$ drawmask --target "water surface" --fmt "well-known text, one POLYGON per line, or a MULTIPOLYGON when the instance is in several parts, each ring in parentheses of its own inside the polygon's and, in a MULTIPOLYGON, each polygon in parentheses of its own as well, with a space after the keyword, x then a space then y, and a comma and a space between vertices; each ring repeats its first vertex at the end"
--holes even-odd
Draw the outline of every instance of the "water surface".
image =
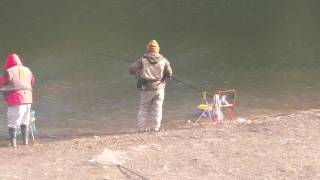
MULTIPOLYGON (((135 125, 139 92, 135 88, 135 80, 127 72, 128 62, 100 54, 102 53, 134 60, 144 53, 146 43, 151 39, 157 39, 161 47, 161 51, 170 61, 174 69, 175 77, 201 89, 211 92, 215 89, 234 88, 239 92, 237 98, 239 106, 238 113, 243 116, 268 112, 315 108, 319 107, 320 46, 320 13, 318 9, 320 2, 315 0, 304 1, 294 0, 240 0, 166 0, 158 1, 136 0, 112 0, 104 1, 94 0, 60 1, 38 0, 5 0, 0 2, 0 55, 2 64, 8 52, 15 52, 19 54, 26 65, 30 67, 37 77, 34 108, 37 112, 39 134, 48 137, 56 137, 86 134, 112 133, 132 131, 135 125)), ((192 118, 193 111, 201 101, 202 94, 172 80, 167 87, 164 108, 164 125, 168 126, 180 123, 192 118)), ((5 116, 6 106, 2 102, 0 110, 0 136, 5 137, 7 132, 5 116)))

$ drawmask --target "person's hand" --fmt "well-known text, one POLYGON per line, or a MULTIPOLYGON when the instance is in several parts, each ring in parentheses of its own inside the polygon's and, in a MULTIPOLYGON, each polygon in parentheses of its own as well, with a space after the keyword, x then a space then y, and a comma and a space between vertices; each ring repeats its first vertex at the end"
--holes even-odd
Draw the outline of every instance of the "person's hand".
POLYGON ((169 76, 167 75, 163 77, 162 81, 165 81, 173 79, 172 78, 172 76, 169 76))

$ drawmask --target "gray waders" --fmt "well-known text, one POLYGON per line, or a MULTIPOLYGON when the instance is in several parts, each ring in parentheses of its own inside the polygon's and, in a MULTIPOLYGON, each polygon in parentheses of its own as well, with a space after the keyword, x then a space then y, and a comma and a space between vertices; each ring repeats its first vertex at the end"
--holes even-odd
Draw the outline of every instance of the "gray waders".
POLYGON ((9 127, 8 129, 9 133, 9 139, 10 137, 9 141, 10 141, 12 147, 16 148, 17 146, 16 142, 17 130, 16 128, 9 127))
POLYGON ((28 145, 29 133, 29 129, 27 125, 21 125, 20 128, 21 128, 21 132, 23 143, 23 145, 28 145))

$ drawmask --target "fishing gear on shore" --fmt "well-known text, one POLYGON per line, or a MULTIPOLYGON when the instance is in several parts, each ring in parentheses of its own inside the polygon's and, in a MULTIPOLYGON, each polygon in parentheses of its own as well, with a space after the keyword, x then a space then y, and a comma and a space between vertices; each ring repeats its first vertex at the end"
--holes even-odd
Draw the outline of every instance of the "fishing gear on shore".
POLYGON ((197 123, 201 118, 206 117, 212 118, 213 106, 213 104, 208 102, 207 97, 207 92, 202 92, 202 102, 197 107, 195 111, 195 113, 198 117, 195 121, 194 123, 197 123))
POLYGON ((31 110, 30 117, 30 133, 31 131, 32 142, 36 141, 35 140, 35 135, 34 135, 37 131, 35 122, 36 120, 35 114, 35 110, 31 110))
POLYGON ((195 114, 198 118, 193 122, 196 123, 205 117, 211 118, 214 122, 218 121, 223 121, 225 117, 224 113, 227 113, 230 119, 235 119, 236 107, 236 90, 230 89, 228 90, 218 90, 214 92, 214 95, 210 104, 208 100, 207 99, 206 91, 201 94, 203 95, 201 104, 197 106, 196 111, 195 109, 195 114))

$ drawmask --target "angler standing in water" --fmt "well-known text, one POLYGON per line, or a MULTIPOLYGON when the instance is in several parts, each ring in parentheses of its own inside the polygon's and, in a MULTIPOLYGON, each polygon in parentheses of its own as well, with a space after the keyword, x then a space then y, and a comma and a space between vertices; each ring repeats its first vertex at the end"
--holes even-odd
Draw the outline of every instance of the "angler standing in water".
POLYGON ((32 101, 32 87, 34 83, 34 77, 32 73, 29 68, 23 66, 21 61, 17 54, 9 54, 4 65, 5 70, 5 74, 0 77, 0 88, 3 93, 8 106, 7 114, 7 118, 8 128, 10 140, 11 145, 15 148, 17 146, 16 143, 17 127, 21 126, 20 127, 24 146, 28 144, 29 131, 30 117, 30 113, 32 101))
POLYGON ((139 131, 145 131, 148 125, 148 120, 151 120, 156 123, 154 130, 159 131, 161 126, 162 116, 162 109, 164 98, 164 91, 166 83, 166 78, 171 79, 172 75, 172 70, 169 62, 164 56, 159 53, 160 49, 159 45, 156 40, 151 40, 147 46, 147 52, 140 58, 130 66, 129 70, 130 74, 135 75, 138 79, 137 87, 141 90, 140 102, 139 106, 138 117, 138 127, 139 131))

